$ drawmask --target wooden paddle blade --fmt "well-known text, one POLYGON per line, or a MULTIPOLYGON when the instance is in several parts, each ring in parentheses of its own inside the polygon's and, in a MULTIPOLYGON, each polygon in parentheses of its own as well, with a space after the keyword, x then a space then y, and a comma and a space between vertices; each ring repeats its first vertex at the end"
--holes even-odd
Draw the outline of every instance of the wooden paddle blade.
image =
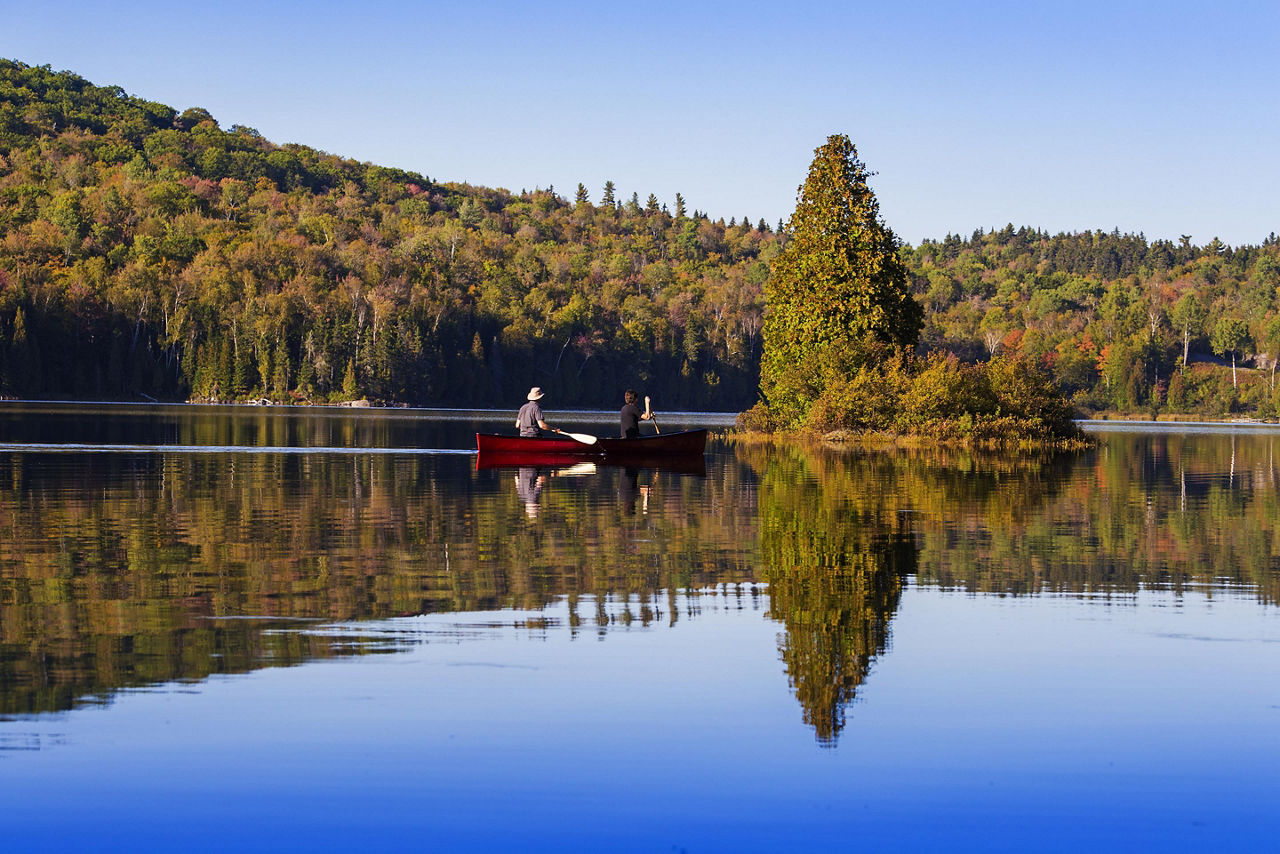
POLYGON ((562 434, 578 442, 589 445, 593 445, 598 442, 598 438, 594 436, 586 434, 566 432, 562 431, 562 434))

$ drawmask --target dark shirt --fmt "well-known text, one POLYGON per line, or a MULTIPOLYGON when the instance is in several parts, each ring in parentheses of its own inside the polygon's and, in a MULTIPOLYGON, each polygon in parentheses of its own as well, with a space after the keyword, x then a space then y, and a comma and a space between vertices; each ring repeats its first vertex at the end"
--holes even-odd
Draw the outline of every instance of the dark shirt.
POLYGON ((642 414, 637 405, 633 403, 628 403, 621 408, 620 415, 620 438, 638 438, 640 434, 639 425, 642 414))
POLYGON ((541 431, 538 425, 543 419, 543 413, 537 401, 529 401, 519 409, 517 423, 521 437, 537 437, 541 435, 541 431))

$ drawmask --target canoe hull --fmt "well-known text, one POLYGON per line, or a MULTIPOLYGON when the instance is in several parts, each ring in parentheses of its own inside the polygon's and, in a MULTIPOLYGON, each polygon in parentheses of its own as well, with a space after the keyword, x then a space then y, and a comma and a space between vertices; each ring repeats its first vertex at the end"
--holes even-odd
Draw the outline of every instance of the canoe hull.
POLYGON ((538 455, 569 455, 581 457, 601 455, 598 445, 590 445, 570 439, 552 436, 544 437, 526 437, 476 433, 477 450, 481 452, 500 453, 522 453, 538 455))
POLYGON ((646 435, 636 439, 604 438, 600 439, 598 444, 605 455, 623 457, 633 456, 676 455, 704 454, 707 433, 706 429, 700 429, 670 433, 646 435))
POLYGON ((481 433, 476 434, 477 451, 487 454, 524 454, 532 456, 551 456, 566 455, 586 458, 603 456, 613 458, 648 458, 664 456, 681 456, 700 455, 704 453, 707 431, 701 429, 671 433, 646 435, 635 439, 605 438, 591 445, 555 436, 533 438, 481 433))

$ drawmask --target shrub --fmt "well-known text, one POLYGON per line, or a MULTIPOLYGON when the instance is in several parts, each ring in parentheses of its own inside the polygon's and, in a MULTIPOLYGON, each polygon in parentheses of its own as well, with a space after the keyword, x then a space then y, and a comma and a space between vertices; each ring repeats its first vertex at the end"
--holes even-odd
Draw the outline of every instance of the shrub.
POLYGON ((963 423, 972 426, 972 416, 993 411, 994 407, 989 387, 979 367, 962 363, 954 356, 934 353, 921 362, 917 360, 916 370, 896 418, 899 428, 906 432, 919 431, 929 425, 965 416, 963 423))
POLYGON ((999 414, 1010 415, 1026 424, 1034 433, 1062 437, 1075 437, 1079 431, 1073 421, 1074 413, 1069 403, 1055 385, 1050 374, 1039 362, 1015 356, 1003 357, 992 359, 986 366, 985 374, 999 414))

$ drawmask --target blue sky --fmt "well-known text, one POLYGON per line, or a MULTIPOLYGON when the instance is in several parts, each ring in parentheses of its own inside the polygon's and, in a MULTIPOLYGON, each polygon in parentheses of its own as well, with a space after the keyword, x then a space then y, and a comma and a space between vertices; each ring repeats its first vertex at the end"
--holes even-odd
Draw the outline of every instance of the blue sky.
POLYGON ((885 221, 909 243, 1013 223, 1061 231, 1117 228, 1156 237, 1258 243, 1280 228, 1280 3, 1074 2, 696 3, 449 2, 175 3, 0 0, 0 56, 61 69, 176 107, 204 106, 225 126, 248 124, 275 142, 300 142, 347 157, 419 171, 434 179, 519 189, 550 186, 570 198, 580 181, 597 201, 604 182, 613 179, 623 197, 653 193, 671 207, 676 193, 714 217, 776 220, 789 216, 814 149, 831 133, 848 133, 870 169, 885 221))

